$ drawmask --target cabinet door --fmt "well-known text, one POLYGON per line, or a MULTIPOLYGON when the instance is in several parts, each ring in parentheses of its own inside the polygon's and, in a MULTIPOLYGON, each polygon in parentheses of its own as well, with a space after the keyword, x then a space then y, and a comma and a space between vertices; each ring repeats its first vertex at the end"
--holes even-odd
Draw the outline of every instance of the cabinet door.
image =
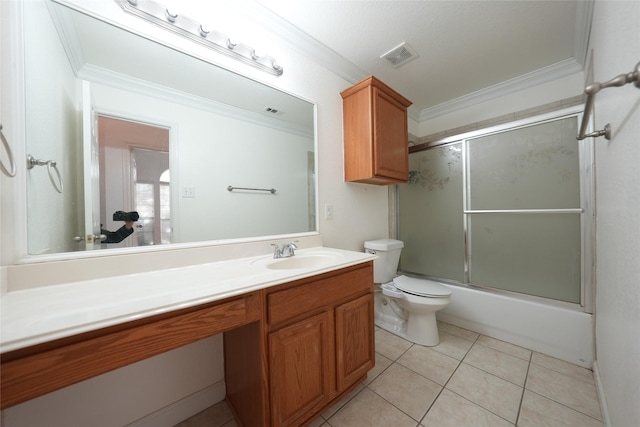
POLYGON ((313 413, 326 404, 329 398, 330 386, 330 362, 333 358, 330 337, 330 312, 325 312, 269 334, 270 379, 272 426, 298 426, 313 413))
POLYGON ((408 144, 407 109, 395 99, 378 88, 374 88, 373 106, 375 131, 374 139, 374 175, 378 177, 384 177, 403 182, 408 182, 408 144))
POLYGON ((364 376, 375 365, 373 295, 370 293, 335 308, 336 347, 336 368, 338 392, 348 387, 364 376))

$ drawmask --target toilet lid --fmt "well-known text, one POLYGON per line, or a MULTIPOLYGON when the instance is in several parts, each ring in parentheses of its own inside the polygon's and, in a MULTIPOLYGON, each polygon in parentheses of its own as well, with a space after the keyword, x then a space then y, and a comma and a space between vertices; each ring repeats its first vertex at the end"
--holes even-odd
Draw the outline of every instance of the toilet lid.
POLYGON ((393 282, 398 289, 415 295, 433 297, 446 297, 451 295, 452 291, 440 284, 430 280, 413 278, 405 276, 399 276, 394 278, 393 282))

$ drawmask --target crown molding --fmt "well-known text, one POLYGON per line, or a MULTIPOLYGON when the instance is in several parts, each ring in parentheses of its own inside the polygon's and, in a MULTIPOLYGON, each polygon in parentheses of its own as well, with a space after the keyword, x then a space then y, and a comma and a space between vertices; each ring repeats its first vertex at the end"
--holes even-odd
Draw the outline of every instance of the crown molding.
POLYGON ((574 58, 570 58, 551 65, 503 82, 431 107, 422 110, 419 115, 418 121, 422 121, 427 120, 468 107, 519 91, 556 80, 582 71, 583 67, 574 58))
POLYGON ((257 19, 255 20, 261 23, 263 27, 276 35, 290 49, 301 55, 306 57, 317 63, 352 84, 358 82, 370 74, 360 68, 340 55, 336 52, 298 28, 258 2, 254 1, 242 6, 257 19))
POLYGON ((574 40, 574 46, 573 57, 584 69, 586 65, 586 60, 588 53, 589 40, 595 0, 585 0, 576 2, 576 14, 574 40))
POLYGON ((78 74, 78 78, 92 82, 158 99, 217 114, 285 132, 313 139, 313 129, 276 119, 262 114, 249 111, 168 87, 155 84, 148 81, 136 78, 89 64, 85 64, 78 74))
POLYGON ((69 12, 53 5, 49 2, 45 2, 49 12, 66 54, 73 72, 77 76, 79 71, 86 62, 79 40, 75 25, 69 12))

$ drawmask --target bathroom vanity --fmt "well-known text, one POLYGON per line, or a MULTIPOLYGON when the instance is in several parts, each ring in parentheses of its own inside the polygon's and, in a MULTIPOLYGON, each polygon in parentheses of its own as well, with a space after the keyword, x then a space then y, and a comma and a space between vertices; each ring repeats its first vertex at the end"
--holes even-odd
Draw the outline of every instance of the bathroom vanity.
POLYGON ((300 250, 295 257, 279 260, 262 256, 143 274, 128 283, 126 276, 66 285, 55 293, 60 301, 47 297, 48 289, 10 292, 3 298, 1 396, 3 409, 120 367, 220 333, 224 333, 225 375, 228 402, 239 424, 245 426, 272 426, 305 425, 355 387, 374 365, 373 274, 372 255, 324 248, 300 250), (117 286, 132 288, 122 296, 117 286), (145 294, 152 284, 156 294, 145 294))

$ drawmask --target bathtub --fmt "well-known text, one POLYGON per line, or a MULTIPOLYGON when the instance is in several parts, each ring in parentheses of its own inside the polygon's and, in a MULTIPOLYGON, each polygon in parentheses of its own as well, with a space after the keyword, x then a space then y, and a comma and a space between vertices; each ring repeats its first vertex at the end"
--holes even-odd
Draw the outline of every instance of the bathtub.
POLYGON ((436 318, 440 321, 467 329, 548 355, 583 367, 591 369, 594 361, 594 348, 593 315, 585 313, 578 308, 551 301, 508 295, 488 290, 452 285, 442 283, 452 290, 451 304, 436 313, 436 318))

